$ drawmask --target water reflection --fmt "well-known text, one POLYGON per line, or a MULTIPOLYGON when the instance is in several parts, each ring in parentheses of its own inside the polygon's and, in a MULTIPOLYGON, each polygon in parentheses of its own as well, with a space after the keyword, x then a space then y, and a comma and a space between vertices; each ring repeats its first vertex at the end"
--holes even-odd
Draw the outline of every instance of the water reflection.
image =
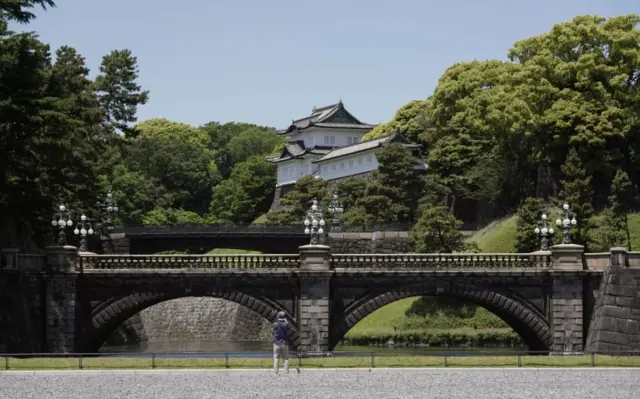
MULTIPOLYGON (((188 340, 184 341, 172 340, 170 341, 154 341, 131 345, 106 346, 100 347, 100 352, 107 353, 146 353, 150 354, 175 353, 252 353, 269 352, 273 350, 273 345, 271 341, 229 341, 207 340, 188 340)), ((421 352, 425 351, 438 352, 494 351, 506 352, 515 351, 521 351, 526 348, 510 347, 480 347, 464 346, 452 347, 416 346, 395 346, 339 345, 335 348, 335 352, 385 352, 389 351, 408 352, 421 352)))
POLYGON ((116 353, 116 352, 139 353, 185 353, 189 352, 196 353, 227 352, 262 352, 274 350, 272 342, 248 341, 229 341, 207 340, 194 340, 182 341, 172 340, 170 341, 157 341, 147 342, 131 345, 105 346, 100 348, 100 352, 116 353))

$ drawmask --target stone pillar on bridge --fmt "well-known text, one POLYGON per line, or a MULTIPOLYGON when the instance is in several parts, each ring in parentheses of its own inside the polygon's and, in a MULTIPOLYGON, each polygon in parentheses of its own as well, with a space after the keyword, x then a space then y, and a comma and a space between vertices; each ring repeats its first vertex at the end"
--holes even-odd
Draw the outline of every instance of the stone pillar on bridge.
POLYGON ((300 350, 312 353, 324 353, 329 351, 330 292, 330 278, 332 274, 330 267, 330 247, 323 245, 306 245, 299 247, 300 255, 300 296, 297 319, 300 338, 300 350))
POLYGON ((70 246, 52 246, 46 248, 47 262, 51 275, 46 279, 46 340, 48 352, 55 353, 71 353, 75 351, 76 319, 76 282, 77 278, 76 263, 78 259, 78 251, 76 247, 70 246))
POLYGON ((559 353, 582 352, 584 347, 583 326, 584 319, 583 306, 583 299, 584 283, 583 278, 578 272, 584 269, 583 256, 585 247, 575 244, 561 244, 550 247, 553 259, 553 269, 558 273, 552 273, 553 283, 552 287, 550 308, 551 308, 550 326, 553 336, 553 340, 551 348, 552 353, 559 353))

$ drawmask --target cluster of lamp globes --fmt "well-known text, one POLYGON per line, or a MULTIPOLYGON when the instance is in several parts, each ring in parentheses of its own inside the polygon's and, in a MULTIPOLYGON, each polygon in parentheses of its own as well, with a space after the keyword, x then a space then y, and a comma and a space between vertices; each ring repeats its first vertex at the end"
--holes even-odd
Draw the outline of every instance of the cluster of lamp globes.
MULTIPOLYGON (((304 220, 305 230, 305 234, 311 234, 310 226, 315 229, 316 228, 318 228, 317 234, 323 234, 324 232, 323 225, 324 227, 325 223, 324 219, 320 218, 318 221, 315 217, 311 216, 311 220, 308 218, 304 220)), ((316 202, 315 204, 315 200, 313 204, 311 207, 312 212, 316 212, 318 208, 316 202)))
MULTIPOLYGON (((336 213, 341 213, 344 211, 343 207, 339 205, 337 206, 333 206, 329 205, 331 206, 328 209, 329 213, 333 214, 336 213)), ((336 201, 338 200, 338 195, 336 194, 333 195, 333 200, 336 201)))
MULTIPOLYGON (((559 217, 556 221, 557 226, 569 227, 571 225, 575 226, 577 224, 577 220, 574 216, 571 220, 566 216, 562 221, 559 217)), ((534 231, 538 234, 542 233, 543 235, 550 234, 554 234, 554 230, 551 226, 550 228, 544 227, 541 229, 537 226, 534 231)), ((547 215, 543 213, 541 217, 543 221, 547 221, 547 215)), ((569 208, 569 204, 564 204, 563 209, 567 212, 569 208)))
MULTIPOLYGON (((59 226, 63 228, 66 227, 70 227, 73 225, 73 221, 71 219, 67 220, 61 218, 58 220, 52 220, 52 226, 59 226)), ((84 227, 84 222, 83 225, 79 230, 77 226, 74 231, 74 234, 79 235, 79 234, 83 235, 91 235, 95 232, 90 226, 88 230, 84 227)), ((60 212, 65 212, 66 208, 64 205, 60 205, 59 208, 60 212)), ((81 221, 86 222, 88 218, 84 215, 81 215, 81 221)))

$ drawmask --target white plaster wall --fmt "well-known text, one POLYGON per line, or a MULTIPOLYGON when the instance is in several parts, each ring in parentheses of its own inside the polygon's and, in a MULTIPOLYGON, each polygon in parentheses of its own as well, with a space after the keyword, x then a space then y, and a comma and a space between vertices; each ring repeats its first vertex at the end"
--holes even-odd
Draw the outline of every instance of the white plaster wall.
POLYGON ((375 154, 375 150, 370 150, 372 151, 361 152, 348 156, 341 157, 334 160, 330 160, 316 164, 320 167, 320 171, 319 176, 325 180, 332 180, 360 174, 372 171, 378 169, 378 163, 375 154))
POLYGON ((305 176, 312 174, 317 169, 317 165, 313 164, 311 161, 320 157, 321 156, 308 156, 303 159, 297 159, 295 160, 282 162, 277 164, 277 186, 295 183, 296 181, 305 176))
POLYGON ((310 128, 304 131, 300 134, 294 134, 290 136, 289 141, 296 141, 303 140, 306 147, 311 147, 315 145, 320 146, 327 146, 342 147, 356 143, 361 141, 361 139, 368 131, 352 129, 337 130, 337 129, 310 128), (328 141, 325 141, 325 136, 329 138, 328 141), (358 139, 354 142, 352 139, 358 139), (351 143, 348 139, 351 138, 351 143))

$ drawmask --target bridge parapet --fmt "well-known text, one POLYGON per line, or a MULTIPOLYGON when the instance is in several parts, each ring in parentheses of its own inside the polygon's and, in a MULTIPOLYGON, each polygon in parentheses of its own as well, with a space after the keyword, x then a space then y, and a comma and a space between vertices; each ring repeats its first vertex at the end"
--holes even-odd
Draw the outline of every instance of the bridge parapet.
POLYGON ((481 268, 548 268, 552 266, 552 257, 550 253, 503 253, 481 254, 335 254, 331 255, 331 268, 403 269, 422 269, 426 268, 435 269, 481 268))
POLYGON ((229 255, 81 255, 77 265, 78 271, 93 269, 265 269, 298 268, 300 263, 300 254, 231 254, 229 255))

